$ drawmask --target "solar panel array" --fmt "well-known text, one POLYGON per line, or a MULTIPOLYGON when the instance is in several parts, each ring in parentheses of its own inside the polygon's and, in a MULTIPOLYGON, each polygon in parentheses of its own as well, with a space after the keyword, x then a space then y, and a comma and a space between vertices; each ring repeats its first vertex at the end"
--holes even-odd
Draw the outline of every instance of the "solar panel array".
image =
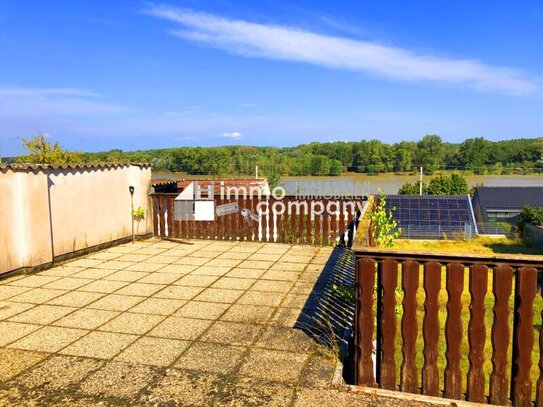
POLYGON ((402 236, 413 238, 421 238, 440 237, 443 233, 447 234, 459 232, 460 233, 464 232, 468 223, 473 230, 473 219, 469 199, 467 196, 392 195, 386 197, 387 204, 387 208, 392 210, 393 216, 398 222, 403 231, 402 236))

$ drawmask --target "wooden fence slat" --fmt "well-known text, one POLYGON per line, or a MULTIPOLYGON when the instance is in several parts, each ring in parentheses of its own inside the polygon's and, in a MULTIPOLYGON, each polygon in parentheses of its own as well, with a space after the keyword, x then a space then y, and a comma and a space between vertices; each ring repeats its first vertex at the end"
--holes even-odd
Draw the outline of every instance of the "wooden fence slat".
POLYGON ((469 281, 469 290, 471 295, 470 312, 470 318, 468 328, 468 335, 469 351, 468 355, 469 365, 467 384, 467 399, 472 402, 485 403, 485 380, 483 366, 485 356, 484 349, 486 337, 485 316, 485 304, 484 300, 488 289, 488 268, 484 265, 476 265, 470 266, 469 281))
POLYGON ((152 196, 152 206, 153 226, 153 231, 155 236, 159 236, 158 224, 159 226, 158 219, 160 214, 159 209, 159 203, 158 205, 159 198, 155 196, 152 196))
POLYGON ((329 244, 329 226, 330 216, 327 211, 327 207, 329 202, 329 200, 323 200, 324 209, 323 216, 323 235, 322 246, 328 246, 329 244))
POLYGON ((495 302, 493 309, 493 322, 491 334, 493 348, 492 357, 492 362, 493 368, 490 380, 490 404, 503 405, 508 404, 509 381, 507 371, 508 360, 507 355, 510 340, 509 317, 509 301, 512 293, 513 275, 513 269, 508 266, 501 265, 495 267, 493 271, 493 291, 495 302))
POLYGON ((174 229, 173 208, 173 198, 167 197, 165 198, 166 202, 167 220, 168 232, 168 236, 170 237, 174 236, 173 227, 174 229))
POLYGON ((164 197, 159 197, 159 211, 160 220, 159 218, 160 228, 160 236, 162 237, 166 237, 165 228, 165 222, 166 202, 165 203, 166 198, 164 197))
POLYGON ((423 395, 439 396, 439 371, 437 362, 439 331, 438 304, 438 297, 441 284, 441 264, 433 262, 424 263, 424 289, 426 293, 426 298, 424 304, 425 312, 423 322, 423 329, 424 347, 423 351, 424 357, 424 363, 422 371, 422 385, 423 395))
MULTIPOLYGON (((543 330, 540 329, 539 336, 539 360, 538 364, 539 370, 539 377, 537 382, 536 393, 536 407, 543 407, 543 330)), ((543 321, 543 309, 540 314, 543 321)), ((543 296, 543 289, 540 293, 541 296, 543 296)))
POLYGON ((462 379, 460 365, 460 361, 461 357, 460 350, 463 334, 462 319, 462 305, 461 298, 464 287, 464 275, 465 269, 463 264, 455 263, 451 263, 447 265, 446 274, 446 289, 448 294, 447 313, 445 332, 447 347, 446 355, 447 363, 444 373, 444 397, 452 399, 462 399, 462 379))
POLYGON ((517 272, 516 278, 515 299, 515 315, 513 345, 513 356, 512 383, 511 398, 514 405, 518 406, 531 405, 532 401, 532 384, 530 375, 530 371, 532 364, 531 356, 534 343, 533 325, 534 301, 536 293, 537 275, 537 269, 530 267, 522 267, 517 272))
MULTIPOLYGON (((240 212, 239 212, 234 215, 236 217, 237 221, 236 231, 237 241, 241 241, 245 240, 245 234, 244 219, 240 212)), ((237 202, 241 212, 241 208, 245 208, 245 204, 246 200, 241 197, 237 200, 237 202)))
POLYGON ((375 320, 373 311, 375 274, 376 261, 368 258, 362 258, 357 261, 355 288, 357 292, 355 296, 355 379, 357 385, 371 386, 375 386, 373 363, 372 357, 374 324, 375 320))
POLYGON ((341 206, 341 201, 335 201, 334 206, 334 212, 329 216, 331 217, 330 222, 331 240, 329 244, 334 245, 336 242, 338 237, 338 233, 337 216, 338 212, 337 210, 338 206, 341 206))
POLYGON ((315 215, 315 236, 314 243, 316 246, 320 246, 322 242, 322 230, 321 223, 322 225, 321 219, 322 215, 315 215))
POLYGON ((298 240, 299 244, 304 245, 306 244, 305 237, 306 237, 305 230, 305 224, 306 226, 305 220, 306 212, 307 210, 303 204, 303 200, 301 203, 300 201, 300 213, 297 220, 298 224, 297 226, 298 234, 298 240))
POLYGON ((313 222, 311 218, 311 205, 310 207, 311 201, 307 199, 304 201, 307 203, 308 211, 306 219, 306 244, 311 245, 313 244, 313 222))
POLYGON ((417 310, 417 292, 419 285, 419 277, 420 263, 412 261, 407 261, 402 264, 402 287, 404 292, 403 305, 403 312, 401 325, 402 341, 403 339, 402 347, 403 361, 401 367, 401 390, 404 392, 415 393, 419 393, 417 368, 416 363, 416 343, 418 335, 417 310))
POLYGON ((291 243, 293 244, 297 244, 298 242, 297 220, 297 219, 299 215, 297 211, 299 207, 293 206, 293 210, 291 214, 291 223, 290 227, 291 233, 291 243))
POLYGON ((398 261, 388 259, 379 262, 379 289, 378 293, 379 303, 378 307, 377 354, 377 372, 378 382, 381 388, 392 390, 396 390, 396 376, 395 347, 397 323, 396 318, 396 304, 395 291, 397 287, 398 273, 398 261))

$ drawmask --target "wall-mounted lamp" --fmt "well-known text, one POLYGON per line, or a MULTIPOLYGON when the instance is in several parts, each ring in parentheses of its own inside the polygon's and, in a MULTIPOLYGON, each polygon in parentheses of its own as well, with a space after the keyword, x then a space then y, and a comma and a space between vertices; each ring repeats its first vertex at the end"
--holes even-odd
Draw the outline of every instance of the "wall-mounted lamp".
POLYGON ((135 240, 134 229, 134 202, 133 198, 135 189, 134 186, 129 186, 129 190, 131 197, 131 215, 132 235, 132 242, 134 245, 135 240))

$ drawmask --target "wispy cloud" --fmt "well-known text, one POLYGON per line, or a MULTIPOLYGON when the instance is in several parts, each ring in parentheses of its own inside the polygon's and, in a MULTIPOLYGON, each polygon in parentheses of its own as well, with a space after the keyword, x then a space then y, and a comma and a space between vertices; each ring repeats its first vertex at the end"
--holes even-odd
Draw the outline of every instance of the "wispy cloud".
POLYGON ((0 117, 39 117, 55 115, 62 116, 86 116, 100 114, 105 114, 118 113, 126 110, 125 107, 120 106, 103 101, 98 94, 83 89, 71 88, 0 88, 0 117))
POLYGON ((483 90, 519 95, 535 92, 538 87, 528 75, 517 69, 494 66, 472 59, 457 59, 418 53, 412 50, 394 46, 383 45, 375 42, 325 35, 285 26, 264 24, 225 18, 215 15, 162 5, 153 5, 144 10, 147 14, 175 22, 181 27, 171 31, 172 35, 185 39, 210 45, 237 54, 246 56, 311 63, 329 68, 365 72, 396 80, 411 80, 455 84, 483 90))
POLYGON ((234 131, 232 132, 224 132, 222 135, 222 136, 227 138, 238 139, 242 137, 242 134, 238 131, 234 131))

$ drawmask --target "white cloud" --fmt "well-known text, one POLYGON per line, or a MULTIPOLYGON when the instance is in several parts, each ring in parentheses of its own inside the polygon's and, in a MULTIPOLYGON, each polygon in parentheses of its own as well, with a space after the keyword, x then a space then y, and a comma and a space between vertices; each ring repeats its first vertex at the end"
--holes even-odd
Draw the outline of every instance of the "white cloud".
POLYGON ((225 132, 222 134, 224 138, 225 137, 234 139, 238 139, 241 138, 242 134, 241 133, 237 131, 232 131, 234 132, 225 132))
POLYGON ((175 36, 226 50, 233 53, 246 56, 311 63, 329 68, 365 72, 397 80, 417 80, 462 85, 477 89, 502 92, 510 94, 526 94, 537 91, 537 85, 522 72, 514 69, 494 66, 471 59, 457 59, 421 54, 405 48, 383 45, 373 42, 319 34, 286 26, 270 25, 224 18, 216 15, 197 12, 168 6, 154 5, 144 10, 147 14, 178 23, 183 28, 171 31, 175 36))

